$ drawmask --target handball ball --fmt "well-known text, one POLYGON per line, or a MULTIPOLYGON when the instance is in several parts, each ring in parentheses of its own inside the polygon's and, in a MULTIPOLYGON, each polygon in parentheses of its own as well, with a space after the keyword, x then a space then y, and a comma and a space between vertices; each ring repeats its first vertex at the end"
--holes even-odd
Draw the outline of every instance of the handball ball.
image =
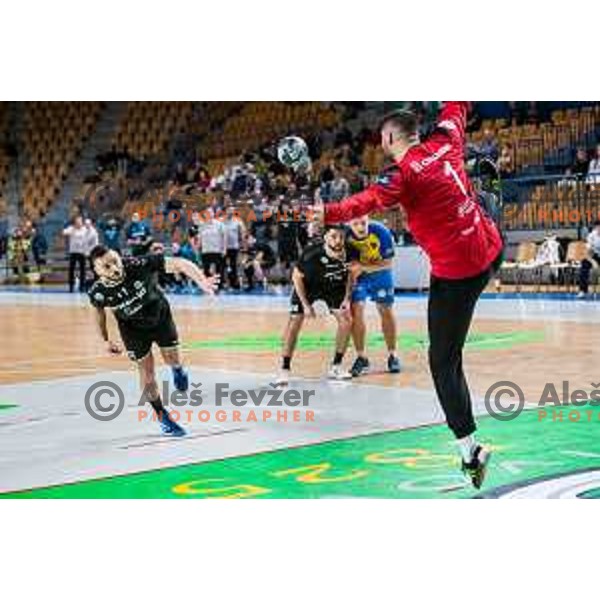
POLYGON ((295 171, 308 170, 311 165, 307 144, 302 138, 295 136, 289 136, 280 140, 277 149, 278 160, 287 167, 295 171))

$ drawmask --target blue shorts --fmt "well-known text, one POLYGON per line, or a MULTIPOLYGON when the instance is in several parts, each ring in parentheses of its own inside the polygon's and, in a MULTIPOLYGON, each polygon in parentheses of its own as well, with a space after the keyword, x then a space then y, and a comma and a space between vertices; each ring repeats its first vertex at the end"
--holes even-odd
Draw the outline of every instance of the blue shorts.
POLYGON ((394 292, 393 275, 391 269, 370 274, 364 274, 360 276, 356 284, 352 293, 352 303, 363 302, 369 299, 377 303, 389 306, 394 303, 394 292))

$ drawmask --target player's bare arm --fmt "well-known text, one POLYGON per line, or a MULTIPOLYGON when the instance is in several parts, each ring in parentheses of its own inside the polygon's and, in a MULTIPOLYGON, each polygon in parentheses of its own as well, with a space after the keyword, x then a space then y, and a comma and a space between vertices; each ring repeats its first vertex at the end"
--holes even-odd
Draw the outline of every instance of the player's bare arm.
POLYGON ((184 275, 194 282, 201 289, 209 295, 213 295, 219 283, 219 276, 215 275, 207 278, 202 271, 193 263, 187 259, 179 258, 165 258, 165 272, 172 274, 179 274, 184 275))
POLYGON ((316 315, 315 310, 309 302, 306 293, 306 289, 304 281, 304 276, 300 270, 294 267, 292 274, 292 282, 299 298, 304 308, 305 316, 313 319, 316 315))
POLYGON ((100 334, 106 345, 107 349, 110 354, 121 354, 121 349, 120 345, 116 342, 111 340, 109 336, 107 320, 106 309, 101 307, 96 307, 96 318, 98 327, 100 334))
POLYGON ((340 311, 350 313, 352 292, 357 279, 359 274, 355 275, 351 268, 348 273, 345 296, 341 306, 340 307, 340 311))
MULTIPOLYGON (((364 264, 356 263, 357 267, 356 269, 360 274, 365 273, 373 273, 377 272, 391 269, 393 266, 393 259, 383 259, 385 260, 378 261, 368 264, 364 264)), ((354 262, 353 265, 354 268, 354 262)))

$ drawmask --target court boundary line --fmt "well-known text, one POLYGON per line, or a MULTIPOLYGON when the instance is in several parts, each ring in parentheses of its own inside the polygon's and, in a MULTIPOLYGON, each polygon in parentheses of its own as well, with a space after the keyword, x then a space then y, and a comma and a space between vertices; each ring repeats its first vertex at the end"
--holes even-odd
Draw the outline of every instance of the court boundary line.
MULTIPOLYGON (((5 492, 0 492, 0 500, 4 496, 23 493, 36 492, 87 483, 105 481, 119 478, 158 472, 176 468, 189 467, 232 460, 282 452, 352 440, 406 431, 422 429, 445 425, 445 420, 400 428, 391 428, 345 437, 329 438, 318 442, 297 444, 280 448, 276 448, 207 460, 187 463, 179 465, 148 469, 122 474, 118 474, 46 486, 27 488, 5 492)), ((178 438, 175 442, 184 441, 186 438, 178 438)))

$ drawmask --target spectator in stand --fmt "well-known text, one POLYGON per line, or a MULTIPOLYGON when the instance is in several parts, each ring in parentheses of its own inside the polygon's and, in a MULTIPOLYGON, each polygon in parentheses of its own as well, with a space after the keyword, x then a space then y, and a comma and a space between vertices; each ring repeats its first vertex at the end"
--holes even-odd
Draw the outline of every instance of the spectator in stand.
MULTIPOLYGON (((180 245, 176 243, 172 243, 172 248, 173 256, 186 259, 197 265, 200 263, 200 241, 197 227, 192 226, 188 231, 187 239, 184 244, 180 245)), ((165 283, 167 288, 180 293, 194 293, 194 287, 188 278, 183 275, 171 275, 166 278, 165 283)))
POLYGON ((200 168, 198 176, 196 180, 197 185, 199 189, 203 192, 208 190, 210 186, 211 182, 211 178, 209 172, 204 168, 200 168))
POLYGON ((264 289, 266 288, 268 270, 273 267, 276 262, 275 256, 269 244, 264 243, 260 245, 254 237, 250 235, 248 241, 246 257, 243 263, 243 268, 247 283, 246 292, 254 291, 257 283, 264 289))
MULTIPOLYGON (((99 244, 99 236, 98 232, 91 219, 88 218, 84 220, 84 226, 86 230, 86 250, 85 252, 86 262, 88 261, 92 250, 95 247, 99 244)), ((88 287, 87 279, 84 283, 84 287, 87 291, 88 287)))
POLYGON ((48 244, 46 238, 41 230, 37 226, 33 226, 31 234, 31 247, 33 258, 39 273, 46 264, 46 257, 48 249, 48 244))
POLYGON ((542 244, 539 246, 534 263, 536 266, 557 265, 561 263, 561 246, 555 234, 551 232, 548 232, 542 244))
POLYGON ((588 174, 589 164, 590 162, 585 148, 579 147, 576 152, 575 160, 572 167, 572 174, 577 175, 583 176, 588 174))
POLYGON ((253 217, 251 224, 251 232, 253 236, 258 244, 267 244, 271 237, 271 229, 273 214, 273 212, 267 201, 267 197, 263 197, 257 207, 255 204, 253 217))
POLYGON ((226 214, 226 218, 223 224, 225 229, 226 237, 225 271, 226 271, 230 289, 240 290, 240 285, 238 270, 238 263, 240 250, 245 236, 245 228, 242 220, 236 213, 233 207, 228 207, 226 214))
POLYGON ((319 176, 320 186, 320 195, 325 203, 330 202, 332 193, 331 189, 332 187, 332 183, 335 178, 336 168, 334 161, 330 161, 321 171, 319 176))
POLYGON ((174 183, 179 186, 185 186, 188 182, 188 178, 186 169, 184 167, 183 163, 179 162, 176 167, 176 169, 173 178, 174 183))
POLYGON ((86 253, 86 258, 90 253, 92 249, 99 244, 99 236, 98 232, 91 219, 87 218, 84 222, 84 225, 86 229, 86 239, 88 250, 86 253))
POLYGON ((514 173, 514 165, 513 156, 512 145, 507 143, 503 145, 497 163, 498 169, 501 177, 506 178, 511 177, 514 173))
POLYGON ((588 295, 590 276, 592 269, 600 264, 600 221, 595 221, 592 229, 587 238, 587 245, 589 256, 582 261, 579 274, 579 289, 578 298, 584 298, 588 295))
POLYGON ((103 237, 103 243, 106 247, 119 253, 121 253, 120 241, 121 225, 119 221, 111 215, 106 221, 101 223, 100 227, 103 237))
POLYGON ((600 143, 596 149, 595 157, 590 161, 587 174, 587 182, 591 184, 600 184, 600 143))
POLYGON ((227 240, 226 231, 223 223, 215 218, 213 210, 210 208, 205 211, 206 221, 200 226, 200 246, 202 254, 202 261, 204 272, 207 277, 213 274, 219 275, 220 279, 219 284, 219 289, 223 288, 223 273, 227 248, 227 240))
POLYGON ((195 264, 200 264, 200 238, 198 229, 193 225, 189 230, 186 242, 178 248, 177 252, 174 255, 184 258, 195 264))
POLYGON ((21 228, 16 228, 13 234, 8 241, 7 256, 9 264, 20 283, 25 283, 29 272, 29 259, 30 239, 26 236, 21 228))
POLYGON ((485 129, 483 133, 483 138, 482 142, 478 145, 478 153, 483 157, 490 158, 491 160, 496 161, 499 155, 497 142, 494 135, 493 131, 489 129, 485 129))
POLYGON ((343 199, 349 195, 350 191, 350 186, 347 180, 343 176, 339 169, 335 171, 333 180, 331 183, 331 201, 338 201, 343 199))
POLYGON ((298 247, 298 234, 299 226, 297 213, 291 210, 291 207, 285 199, 280 205, 278 213, 277 241, 277 245, 279 260, 284 269, 289 272, 293 264, 297 261, 299 256, 298 247))
POLYGON ((127 145, 125 145, 122 151, 117 153, 117 176, 126 177, 127 175, 128 164, 131 157, 130 156, 127 145))
POLYGON ((351 131, 345 126, 341 129, 340 129, 335 137, 335 143, 336 147, 339 147, 352 144, 353 140, 353 136, 351 131))
POLYGON ((76 277, 74 269, 78 268, 78 277, 79 283, 78 287, 80 292, 85 292, 86 270, 86 254, 88 251, 88 230, 85 225, 82 217, 79 215, 74 218, 73 223, 63 230, 63 235, 68 241, 69 269, 69 292, 74 293, 76 277))
POLYGON ((132 215, 131 222, 127 228, 126 235, 127 245, 131 252, 132 256, 140 256, 148 253, 150 247, 153 242, 150 227, 143 221, 142 221, 138 212, 134 212, 132 215))

